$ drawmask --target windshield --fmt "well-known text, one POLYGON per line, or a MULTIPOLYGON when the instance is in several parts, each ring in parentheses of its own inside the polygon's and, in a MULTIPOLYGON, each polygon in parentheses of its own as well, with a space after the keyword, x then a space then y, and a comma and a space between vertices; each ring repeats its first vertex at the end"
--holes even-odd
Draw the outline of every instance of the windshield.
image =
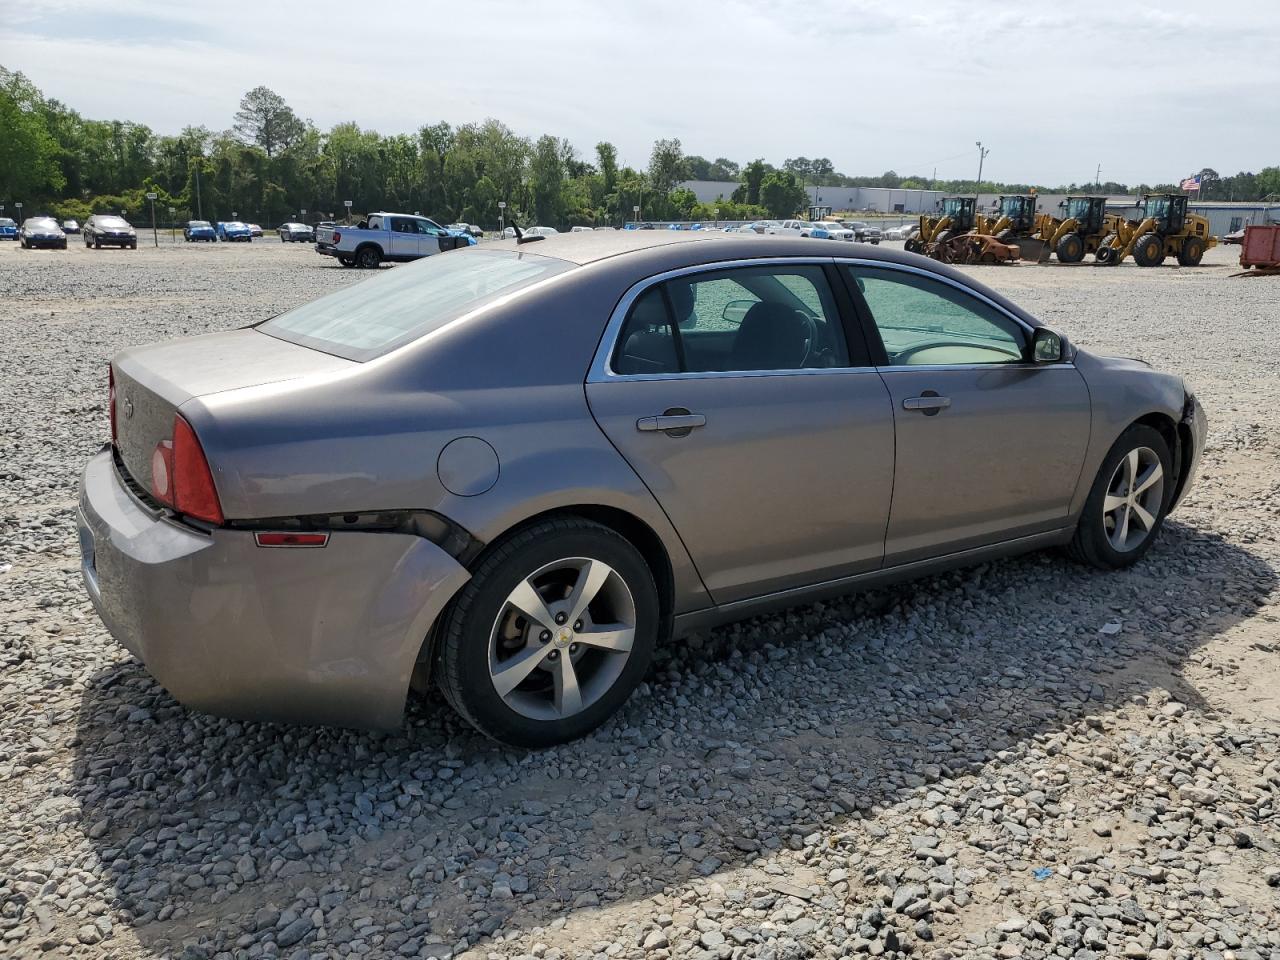
POLYGON ((1168 198, 1162 197, 1157 198, 1151 198, 1146 201, 1145 216, 1154 219, 1161 220, 1165 218, 1169 204, 1168 198))
POLYGON ((262 323, 256 329, 272 336, 356 361, 365 361, 431 333, 501 294, 507 294, 572 268, 572 264, 555 258, 519 253, 474 250, 432 256, 308 303, 262 323))
POLYGON ((32 228, 47 229, 58 229, 57 223, 51 218, 38 217, 32 218, 27 221, 32 228))
POLYGON ((103 227, 115 229, 116 228, 127 228, 128 224, 120 217, 98 217, 98 225, 103 227))
POLYGON ((247 229, 247 225, 242 222, 236 221, 228 222, 225 224, 226 228, 234 228, 247 229))
POLYGON ((0 218, 0 226, 15 226, 15 221, 9 218, 0 218))
POLYGON ((952 198, 944 201, 944 214, 951 217, 961 215, 965 206, 964 198, 952 198))
POLYGON ((1090 202, 1088 198, 1072 198, 1068 200, 1066 211, 1068 217, 1082 220, 1088 218, 1090 209, 1090 202))
POLYGON ((198 221, 190 221, 188 226, 195 228, 207 228, 211 226, 209 222, 197 220, 198 221))

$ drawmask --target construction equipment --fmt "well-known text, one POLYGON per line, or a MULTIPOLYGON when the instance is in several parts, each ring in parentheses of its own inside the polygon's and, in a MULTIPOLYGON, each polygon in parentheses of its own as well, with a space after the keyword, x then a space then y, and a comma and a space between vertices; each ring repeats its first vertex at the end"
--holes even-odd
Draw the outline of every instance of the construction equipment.
POLYGON ((992 217, 978 216, 974 234, 990 235, 1005 245, 1016 244, 1023 260, 1042 262, 1048 259, 1051 248, 1038 234, 1039 219, 1036 213, 1037 198, 1034 194, 1001 196, 997 210, 992 217))
POLYGON ((1118 264, 1131 254, 1138 266, 1149 267, 1161 265, 1167 256, 1175 256, 1181 266, 1194 266, 1200 263, 1205 251, 1217 245, 1217 238, 1210 234, 1208 221, 1205 217, 1187 213, 1187 195, 1145 195, 1140 206, 1141 214, 1137 222, 1114 217, 1112 229, 1097 248, 1096 260, 1099 264, 1110 265, 1118 264))
POLYGON ((905 249, 910 252, 925 253, 927 244, 944 242, 955 235, 969 233, 975 226, 976 199, 972 197, 947 197, 942 202, 942 215, 937 217, 920 215, 920 231, 906 242, 905 249))
POLYGON ((1106 196, 1069 196, 1060 205, 1063 215, 1059 217, 1047 213, 1037 215, 1036 234, 1057 257, 1060 263, 1080 263, 1087 254, 1095 254, 1108 233, 1114 233, 1120 218, 1106 213, 1106 196))
POLYGON ((967 233, 953 236, 927 244, 924 252, 929 256, 944 263, 975 264, 995 264, 1016 262, 1020 257, 1020 245, 1005 243, 987 234, 967 233))

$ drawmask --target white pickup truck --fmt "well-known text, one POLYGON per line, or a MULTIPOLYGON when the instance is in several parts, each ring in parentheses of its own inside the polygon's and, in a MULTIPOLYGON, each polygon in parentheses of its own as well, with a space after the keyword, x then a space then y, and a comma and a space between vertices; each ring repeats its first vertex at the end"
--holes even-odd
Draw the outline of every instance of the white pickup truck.
POLYGON ((336 257, 343 266, 374 269, 384 261, 405 262, 475 244, 477 240, 464 231, 450 230, 425 217, 387 212, 371 213, 356 226, 338 225, 322 225, 316 229, 316 251, 322 255, 336 257))

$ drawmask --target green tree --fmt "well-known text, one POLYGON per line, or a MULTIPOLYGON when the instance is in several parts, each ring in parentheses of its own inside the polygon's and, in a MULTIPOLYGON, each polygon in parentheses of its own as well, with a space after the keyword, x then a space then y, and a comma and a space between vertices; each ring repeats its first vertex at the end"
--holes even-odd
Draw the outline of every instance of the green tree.
POLYGON ((664 197, 680 182, 689 178, 680 140, 676 138, 655 140, 652 151, 648 171, 649 183, 654 193, 664 197))
POLYGON ((765 176, 761 184, 759 203, 767 209, 771 217, 779 218, 792 216, 805 205, 808 196, 790 171, 775 171, 765 176))
POLYGON ((760 194, 761 186, 768 171, 763 159, 758 158, 747 164, 742 170, 742 179, 741 186, 734 193, 732 199, 736 202, 754 205, 761 204, 760 194))
POLYGON ((294 142, 302 136, 305 126, 281 96, 264 86, 258 86, 245 94, 234 117, 234 131, 245 143, 260 146, 269 158, 294 142))
POLYGON ((0 67, 0 193, 0 198, 26 198, 30 200, 52 195, 65 186, 65 177, 58 164, 59 146, 40 111, 42 100, 40 93, 21 73, 14 73, 0 67))
POLYGON ((529 191, 534 217, 538 224, 559 227, 564 224, 565 198, 563 192, 565 173, 561 141, 555 137, 544 135, 535 144, 529 167, 529 191))

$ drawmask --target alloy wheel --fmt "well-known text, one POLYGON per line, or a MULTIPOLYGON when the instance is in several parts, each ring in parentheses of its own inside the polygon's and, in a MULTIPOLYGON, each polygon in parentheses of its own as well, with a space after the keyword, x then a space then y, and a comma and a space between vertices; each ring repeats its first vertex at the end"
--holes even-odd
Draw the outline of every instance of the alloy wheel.
POLYGON ((1164 485, 1164 471, 1159 455, 1149 447, 1141 446, 1133 449, 1120 461, 1108 485, 1102 506, 1104 530, 1111 547, 1121 553, 1132 551, 1142 544, 1151 534, 1157 523, 1163 507, 1164 485))
POLYGON ((614 686, 628 663, 636 633, 636 604, 629 586, 616 570, 600 560, 579 557, 561 559, 545 565, 517 583, 504 602, 491 629, 488 654, 489 674, 495 691, 509 708, 530 719, 555 720, 571 717, 590 707, 614 686))

